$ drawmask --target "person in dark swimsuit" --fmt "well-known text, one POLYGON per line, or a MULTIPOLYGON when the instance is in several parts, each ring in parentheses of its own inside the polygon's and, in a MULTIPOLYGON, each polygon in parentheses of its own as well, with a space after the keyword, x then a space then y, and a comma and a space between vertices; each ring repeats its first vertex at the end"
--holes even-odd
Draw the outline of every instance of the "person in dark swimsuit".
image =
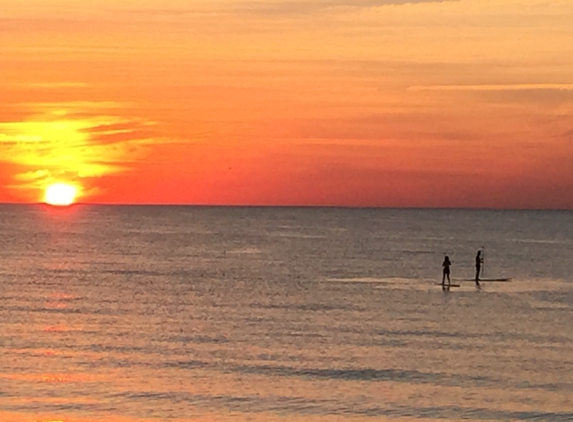
POLYGON ((450 267, 452 263, 451 262, 448 256, 445 256, 444 262, 442 263, 443 271, 442 286, 445 285, 445 280, 447 276, 449 286, 451 284, 450 275, 450 267))
POLYGON ((475 266, 476 270, 475 279, 476 287, 480 287, 479 281, 479 277, 481 270, 481 266, 483 263, 483 259, 481 255, 481 250, 478 250, 477 254, 475 258, 475 266))

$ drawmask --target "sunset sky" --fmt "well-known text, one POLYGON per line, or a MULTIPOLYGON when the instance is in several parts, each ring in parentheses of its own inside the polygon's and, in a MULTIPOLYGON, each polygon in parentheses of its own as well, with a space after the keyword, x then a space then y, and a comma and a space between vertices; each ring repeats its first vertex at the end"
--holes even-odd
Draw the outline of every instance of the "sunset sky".
POLYGON ((78 202, 111 203, 259 205, 315 205, 423 207, 573 208, 573 0, 94 0, 3 0, 0 12, 0 202, 40 202, 48 185, 58 182, 78 186, 78 202))

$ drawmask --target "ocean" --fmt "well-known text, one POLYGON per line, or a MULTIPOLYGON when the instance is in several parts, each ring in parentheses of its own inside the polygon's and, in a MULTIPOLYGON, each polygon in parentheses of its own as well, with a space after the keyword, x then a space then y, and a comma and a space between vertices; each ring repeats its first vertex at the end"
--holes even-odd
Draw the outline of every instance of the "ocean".
POLYGON ((38 205, 0 205, 0 422, 310 421, 315 422, 371 421, 573 421, 573 211, 414 210, 378 209, 156 206, 74 206, 62 209, 38 205), (511 278, 510 282, 483 282, 479 291, 473 281, 475 256, 478 249, 484 249, 484 278, 511 278), (441 264, 446 254, 452 261, 452 281, 461 287, 441 290, 441 264))

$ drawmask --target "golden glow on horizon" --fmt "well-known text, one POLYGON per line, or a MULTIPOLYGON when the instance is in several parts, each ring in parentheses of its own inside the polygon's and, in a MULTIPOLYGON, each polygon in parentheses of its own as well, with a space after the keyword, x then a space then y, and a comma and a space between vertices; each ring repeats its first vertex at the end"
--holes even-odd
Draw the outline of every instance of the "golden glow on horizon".
POLYGON ((122 105, 108 102, 78 102, 76 103, 39 103, 26 105, 26 114, 19 120, 4 122, 0 121, 0 161, 13 165, 17 170, 13 176, 15 183, 10 186, 25 202, 31 202, 44 193, 45 188, 59 180, 82 180, 81 187, 92 186, 81 192, 83 197, 89 198, 102 191, 97 181, 103 177, 129 171, 132 163, 144 157, 147 146, 155 142, 149 135, 150 122, 119 116, 122 105))
POLYGON ((47 187, 45 193, 44 198, 44 202, 50 205, 57 206, 68 206, 74 203, 76 199, 78 192, 78 188, 72 184, 64 183, 56 183, 47 187))

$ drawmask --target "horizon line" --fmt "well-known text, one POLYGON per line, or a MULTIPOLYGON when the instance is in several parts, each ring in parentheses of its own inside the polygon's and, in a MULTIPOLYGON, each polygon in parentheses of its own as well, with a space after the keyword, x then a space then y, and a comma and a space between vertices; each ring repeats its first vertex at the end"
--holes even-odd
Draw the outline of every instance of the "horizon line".
POLYGON ((62 210, 77 207, 171 207, 206 208, 303 208, 307 209, 318 208, 343 209, 386 210, 441 210, 445 211, 450 210, 485 211, 559 211, 572 212, 573 208, 520 208, 488 207, 461 207, 439 206, 378 206, 360 205, 356 206, 350 205, 319 205, 297 204, 201 204, 179 203, 112 203, 80 202, 65 206, 56 206, 40 202, 0 202, 0 206, 39 206, 62 210))

